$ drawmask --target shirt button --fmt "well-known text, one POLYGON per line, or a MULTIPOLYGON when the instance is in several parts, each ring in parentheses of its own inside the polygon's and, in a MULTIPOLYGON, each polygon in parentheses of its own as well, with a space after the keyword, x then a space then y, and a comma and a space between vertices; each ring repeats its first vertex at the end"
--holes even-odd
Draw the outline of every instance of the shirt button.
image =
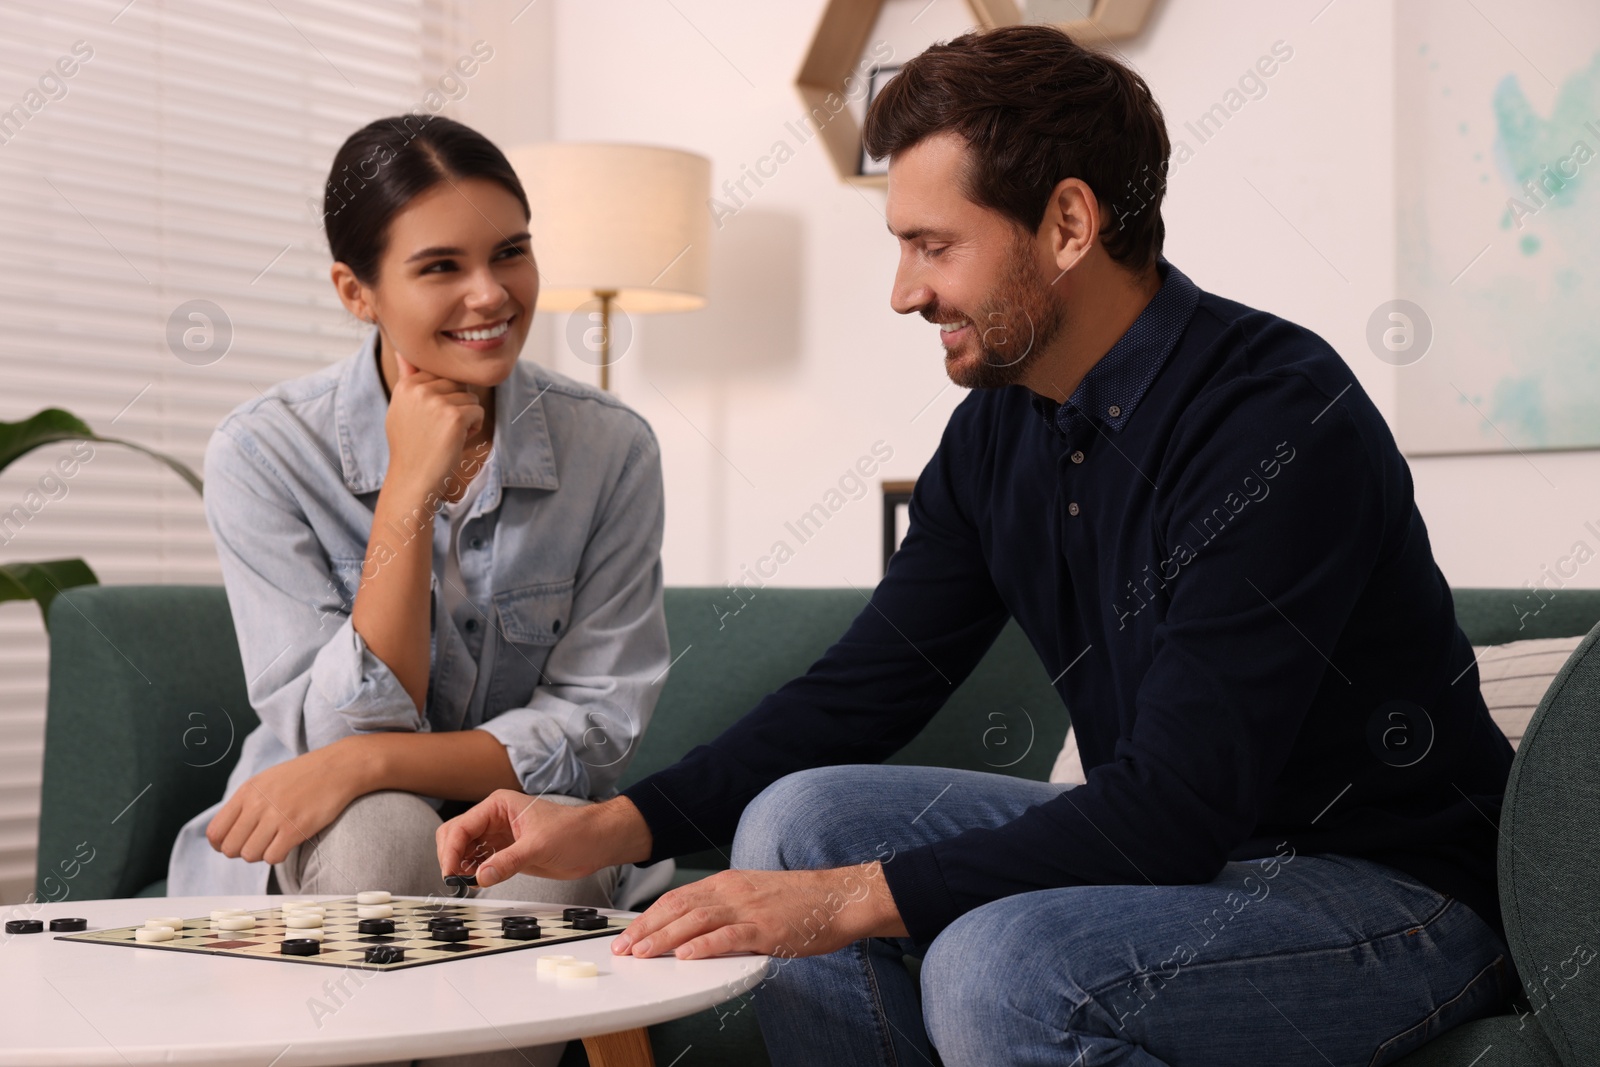
POLYGON ((1120 406, 1113 404, 1108 407, 1108 412, 1111 417, 1118 417, 1121 413, 1120 406))
POLYGON ((471 549, 478 549, 482 547, 483 541, 481 537, 474 536, 469 542, 471 549))
POLYGON ((474 633, 477 631, 479 624, 477 618, 468 618, 464 625, 467 632, 474 633))
POLYGON ((1079 515, 1080 511, 1079 503, 1075 502, 1070 502, 1068 506, 1068 511, 1070 515, 1075 516, 1079 515))
POLYGON ((1071 454, 1070 458, 1073 463, 1080 464, 1084 461, 1084 453, 1080 450, 1074 450, 1071 454))

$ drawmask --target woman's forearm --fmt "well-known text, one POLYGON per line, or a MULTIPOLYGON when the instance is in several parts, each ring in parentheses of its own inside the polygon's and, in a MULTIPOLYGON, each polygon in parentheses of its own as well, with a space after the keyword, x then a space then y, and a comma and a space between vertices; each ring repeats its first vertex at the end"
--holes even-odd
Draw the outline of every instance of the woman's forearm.
POLYGON ((338 744, 347 746, 361 794, 381 790, 400 790, 447 800, 479 801, 497 789, 522 790, 522 785, 500 740, 483 730, 469 729, 434 733, 387 732, 356 735, 342 739, 338 744))
POLYGON ((431 644, 429 600, 433 550, 433 495, 393 475, 385 481, 377 501, 360 582, 352 612, 352 625, 374 655, 389 668, 423 714, 429 677, 431 644))

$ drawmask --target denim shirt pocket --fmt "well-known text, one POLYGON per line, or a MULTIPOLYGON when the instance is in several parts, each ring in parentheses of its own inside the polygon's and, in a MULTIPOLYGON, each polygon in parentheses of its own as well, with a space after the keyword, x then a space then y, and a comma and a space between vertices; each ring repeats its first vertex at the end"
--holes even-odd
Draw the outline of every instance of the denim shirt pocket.
POLYGON ((504 649, 496 657, 495 676, 488 696, 490 712, 527 705, 537 685, 546 681, 543 670, 551 649, 570 627, 575 579, 568 579, 532 584, 496 592, 493 599, 504 649))
POLYGON ((564 580, 530 585, 498 592, 493 597, 505 636, 508 640, 521 644, 554 645, 569 621, 576 580, 569 578, 564 580))

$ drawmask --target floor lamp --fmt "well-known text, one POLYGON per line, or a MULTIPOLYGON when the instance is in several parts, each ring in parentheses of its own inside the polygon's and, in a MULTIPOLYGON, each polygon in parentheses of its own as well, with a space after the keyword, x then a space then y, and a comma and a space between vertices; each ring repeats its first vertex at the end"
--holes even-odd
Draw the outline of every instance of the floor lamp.
POLYGON ((696 310, 707 303, 710 230, 710 162, 705 156, 674 149, 640 145, 551 142, 518 147, 507 153, 530 201, 533 249, 540 275, 539 310, 574 311, 589 308, 598 315, 600 387, 609 391, 612 354, 612 312, 630 315, 696 310))

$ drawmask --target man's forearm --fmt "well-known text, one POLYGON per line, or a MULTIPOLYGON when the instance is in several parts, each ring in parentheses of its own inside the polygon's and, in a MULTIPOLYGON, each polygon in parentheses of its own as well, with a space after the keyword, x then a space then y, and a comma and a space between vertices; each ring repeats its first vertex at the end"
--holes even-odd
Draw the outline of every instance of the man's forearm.
POLYGON ((618 864, 644 862, 650 858, 653 842, 651 830, 639 810, 628 797, 619 795, 597 804, 594 809, 598 823, 597 830, 611 843, 618 857, 613 861, 618 864))
POLYGON ((882 862, 874 861, 862 867, 869 889, 864 901, 866 908, 862 937, 904 937, 909 936, 892 893, 882 872, 882 862))

